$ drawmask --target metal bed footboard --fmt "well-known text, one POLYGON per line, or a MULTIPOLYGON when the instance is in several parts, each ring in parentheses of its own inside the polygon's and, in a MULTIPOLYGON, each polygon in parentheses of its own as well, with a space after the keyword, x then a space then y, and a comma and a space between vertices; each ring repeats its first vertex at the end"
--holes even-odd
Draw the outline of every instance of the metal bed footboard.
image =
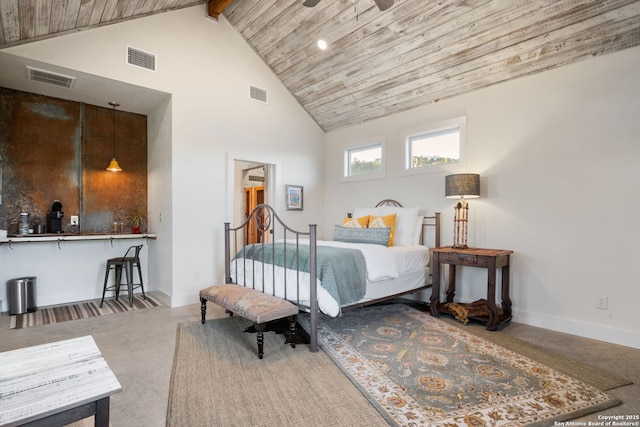
POLYGON ((262 204, 255 207, 244 222, 240 226, 232 228, 229 222, 225 223, 225 283, 233 283, 231 267, 231 259, 243 251, 247 251, 248 245, 259 245, 261 249, 262 259, 237 258, 235 265, 235 277, 238 277, 238 270, 241 269, 246 276, 248 262, 253 277, 244 277, 244 286, 251 287, 255 290, 288 300, 297 305, 303 311, 308 311, 310 316, 310 349, 313 353, 318 351, 317 333, 319 313, 317 294, 317 224, 310 224, 308 232, 297 231, 284 224, 272 207, 266 204, 262 204), (285 269, 281 284, 285 295, 276 295, 278 286, 275 267, 271 269, 272 277, 267 278, 265 264, 274 264, 276 242, 282 242, 284 246, 285 265, 291 265, 291 269, 296 271, 294 288, 296 294, 291 296, 288 292, 288 276, 285 269), (301 239, 307 243, 307 238, 309 247, 309 303, 301 302, 300 291, 301 280, 300 273, 300 266, 303 261, 300 257, 300 251, 301 239), (287 260, 287 249, 294 246, 294 259, 287 260), (266 292, 266 279, 271 280, 272 286, 271 292, 266 292), (262 289, 256 288, 256 278, 261 278, 262 289), (271 256, 265 255, 265 247, 271 245, 271 256), (262 277, 256 277, 256 264, 258 272, 262 277))

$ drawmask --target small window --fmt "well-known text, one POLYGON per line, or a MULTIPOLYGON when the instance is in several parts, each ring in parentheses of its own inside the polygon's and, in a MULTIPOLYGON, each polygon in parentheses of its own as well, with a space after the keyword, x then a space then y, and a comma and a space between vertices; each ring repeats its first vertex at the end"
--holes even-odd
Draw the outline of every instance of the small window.
POLYGON ((444 122, 434 126, 430 129, 412 134, 406 137, 406 146, 405 169, 412 170, 431 167, 435 166, 457 164, 461 163, 462 159, 461 151, 464 132, 464 119, 457 119, 449 122, 444 122))
POLYGON ((348 179, 350 178, 357 179, 359 178, 368 179, 377 177, 383 175, 383 143, 379 142, 359 146, 346 148, 344 152, 344 178, 348 179))

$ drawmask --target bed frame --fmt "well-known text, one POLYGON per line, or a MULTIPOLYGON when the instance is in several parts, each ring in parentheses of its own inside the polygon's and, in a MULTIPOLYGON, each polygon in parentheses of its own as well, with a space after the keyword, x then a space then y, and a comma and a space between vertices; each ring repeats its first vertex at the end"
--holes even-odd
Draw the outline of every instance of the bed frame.
MULTIPOLYGON (((313 353, 318 351, 317 330, 320 311, 318 307, 317 294, 317 224, 309 224, 309 231, 297 231, 286 225, 280 218, 272 207, 266 204, 262 204, 255 207, 244 222, 237 227, 232 228, 229 222, 225 223, 225 283, 233 283, 231 272, 231 261, 233 256, 250 242, 262 245, 273 245, 277 241, 285 241, 284 245, 292 247, 296 255, 299 253, 299 246, 303 243, 309 247, 310 304, 301 303, 299 292, 295 295, 286 294, 287 285, 285 276, 284 282, 285 298, 298 306, 300 310, 308 312, 310 316, 310 349, 313 353)), ((420 241, 423 246, 429 240, 433 241, 433 248, 440 246, 440 213, 436 213, 432 216, 424 216, 420 241)), ((426 283, 423 287, 365 302, 344 306, 342 310, 355 308, 373 304, 416 292, 430 287, 432 283, 426 283)), ((378 203, 376 207, 386 206, 403 207, 398 201, 386 199, 378 203)), ((292 268, 299 270, 301 260, 295 256, 292 261, 292 268)), ((299 289, 300 278, 297 274, 295 289, 299 289)), ((262 272, 263 278, 265 273, 264 268, 262 272)))

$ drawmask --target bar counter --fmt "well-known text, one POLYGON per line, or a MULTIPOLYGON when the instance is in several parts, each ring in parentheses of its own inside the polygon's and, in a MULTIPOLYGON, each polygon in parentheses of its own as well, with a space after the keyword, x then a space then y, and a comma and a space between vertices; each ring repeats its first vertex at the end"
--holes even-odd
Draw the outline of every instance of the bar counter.
POLYGON ((117 234, 113 233, 95 234, 62 233, 61 234, 30 234, 18 236, 11 235, 0 238, 0 312, 9 311, 6 282, 15 278, 28 277, 37 277, 37 288, 36 305, 42 307, 96 299, 102 297, 106 263, 108 259, 122 257, 130 246, 144 244, 144 248, 140 254, 145 291, 157 289, 155 277, 150 278, 149 273, 153 258, 158 249, 154 243, 159 241, 161 237, 151 233, 137 234, 117 234))
POLYGON ((74 241, 128 239, 138 239, 142 238, 151 239, 156 239, 156 234, 147 233, 129 234, 115 234, 111 233, 99 234, 58 233, 50 233, 46 234, 9 235, 5 238, 0 238, 0 245, 5 244, 9 244, 31 242, 59 242, 74 241))

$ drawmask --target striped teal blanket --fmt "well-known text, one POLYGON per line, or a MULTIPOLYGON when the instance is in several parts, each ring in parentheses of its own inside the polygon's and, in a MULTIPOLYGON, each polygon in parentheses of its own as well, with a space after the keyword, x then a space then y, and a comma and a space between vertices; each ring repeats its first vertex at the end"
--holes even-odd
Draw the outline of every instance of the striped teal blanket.
MULTIPOLYGON (((323 288, 338 302, 339 306, 343 306, 359 300, 366 294, 366 268, 364 256, 361 251, 354 249, 323 246, 317 246, 317 277, 320 281, 323 288)), ((295 244, 287 243, 249 244, 237 253, 236 258, 244 258, 304 272, 310 272, 309 263, 309 245, 299 245, 297 252, 295 244)))

